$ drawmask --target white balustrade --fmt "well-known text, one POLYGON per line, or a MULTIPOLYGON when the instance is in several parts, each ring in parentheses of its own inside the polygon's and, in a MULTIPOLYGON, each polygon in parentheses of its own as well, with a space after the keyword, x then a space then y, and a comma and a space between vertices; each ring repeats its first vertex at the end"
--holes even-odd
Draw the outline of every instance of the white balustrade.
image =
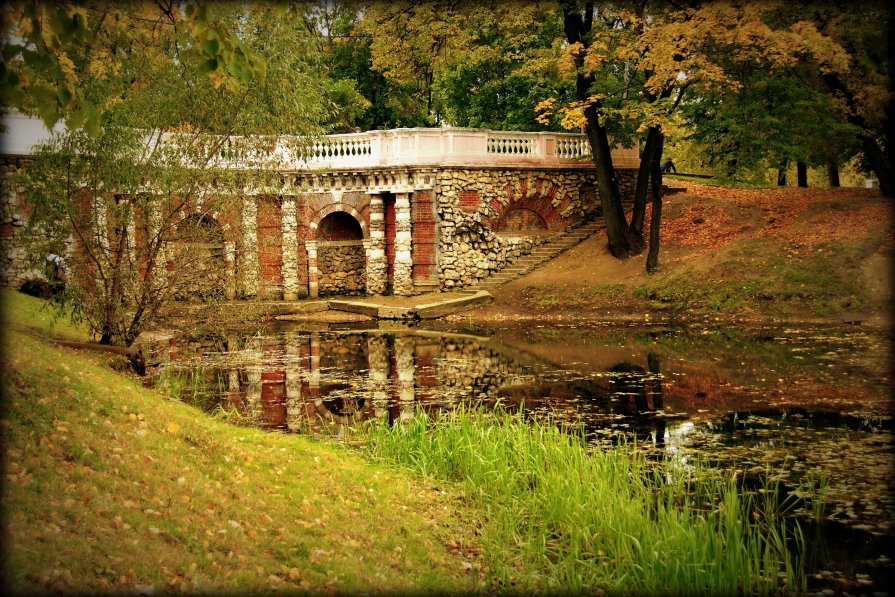
POLYGON ((585 136, 582 135, 575 138, 563 137, 557 137, 555 143, 555 153, 556 157, 574 159, 590 155, 590 148, 589 143, 585 136))
MULTIPOLYGON (((274 146, 250 152, 253 163, 230 163, 233 168, 271 168, 283 170, 344 170, 401 166, 441 166, 470 167, 493 166, 539 166, 562 167, 586 164, 591 148, 585 135, 570 133, 495 131, 465 128, 410 128, 324 136, 306 144, 289 142, 297 139, 284 138, 274 146)), ((38 120, 18 115, 2 119, 11 131, 3 136, 15 153, 31 154, 33 144, 49 137, 38 120)), ((637 147, 628 149, 617 147, 613 152, 614 164, 619 167, 636 167, 639 162, 637 147)), ((235 155, 225 149, 211 164, 226 167, 235 155)), ((163 144, 177 144, 176 135, 165 134, 163 144)), ((242 145, 237 137, 227 143, 232 150, 242 145)))
POLYGON ((343 169, 361 167, 424 166, 538 165, 563 166, 579 164, 591 154, 586 136, 578 134, 543 132, 513 132, 458 128, 414 128, 328 136, 314 143, 311 151, 302 159, 290 160, 294 169, 343 169))
POLYGON ((486 145, 488 154, 517 155, 534 155, 538 154, 537 137, 526 133, 517 133, 517 134, 493 131, 488 133, 487 141, 486 145))

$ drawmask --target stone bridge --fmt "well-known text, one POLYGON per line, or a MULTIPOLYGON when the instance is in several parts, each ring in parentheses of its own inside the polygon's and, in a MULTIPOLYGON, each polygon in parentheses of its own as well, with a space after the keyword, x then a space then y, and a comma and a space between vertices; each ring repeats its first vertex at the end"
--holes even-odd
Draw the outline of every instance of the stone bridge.
MULTIPOLYGON (((315 143, 309 158, 289 160, 280 169, 283 186, 275 192, 246 192, 236 213, 215 213, 213 225, 220 226, 221 248, 212 267, 222 270, 219 277, 229 299, 258 297, 289 300, 339 294, 408 294, 465 288, 504 268, 552 236, 577 226, 599 214, 594 167, 588 156, 590 148, 584 135, 546 132, 507 132, 459 128, 414 128, 326 136, 315 143)), ((3 192, 0 235, 4 259, 0 283, 15 287, 28 275, 16 260, 15 233, 22 222, 21 209, 11 192, 3 192)), ((47 134, 31 118, 8 116, 3 121, 10 128, 3 142, 3 172, 26 163, 32 145, 47 134)), ((623 195, 631 196, 639 160, 636 148, 614 150, 617 178, 623 195)))

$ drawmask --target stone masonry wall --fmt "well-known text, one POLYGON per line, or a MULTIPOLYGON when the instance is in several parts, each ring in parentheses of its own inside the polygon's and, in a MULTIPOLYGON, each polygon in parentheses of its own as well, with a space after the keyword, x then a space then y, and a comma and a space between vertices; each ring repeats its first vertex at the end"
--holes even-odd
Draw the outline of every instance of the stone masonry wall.
POLYGON ((27 158, 0 157, 0 206, 0 287, 7 287, 18 289, 26 279, 43 277, 42 272, 32 268, 24 248, 18 245, 15 241, 18 234, 23 230, 25 223, 25 217, 21 200, 9 183, 9 175, 26 165, 31 160, 27 158))
MULTIPOLYGON (((569 171, 445 169, 438 173, 436 213, 440 224, 439 252, 440 256, 439 280, 442 290, 461 288, 472 285, 491 274, 502 269, 544 241, 537 235, 499 235, 494 232, 502 216, 516 209, 526 209, 537 213, 546 223, 550 232, 559 232, 600 214, 599 198, 595 186, 595 174, 592 170, 569 171)), ((636 183, 636 170, 617 170, 616 178, 623 201, 631 201, 636 183)))
POLYGON ((329 242, 320 242, 318 246, 319 292, 323 295, 364 292, 365 288, 366 269, 365 264, 365 251, 362 241, 331 241, 329 242))

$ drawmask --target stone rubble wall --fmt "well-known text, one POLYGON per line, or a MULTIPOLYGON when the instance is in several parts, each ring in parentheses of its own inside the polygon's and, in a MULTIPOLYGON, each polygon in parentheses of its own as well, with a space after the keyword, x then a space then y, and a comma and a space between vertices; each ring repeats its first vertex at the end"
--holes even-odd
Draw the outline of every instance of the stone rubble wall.
POLYGON ((27 279, 44 278, 43 272, 33 267, 25 248, 16 242, 16 237, 23 231, 26 221, 21 199, 11 186, 8 177, 31 161, 29 158, 0 157, 0 207, 0 287, 7 287, 18 289, 27 279))
POLYGON ((546 212, 539 215, 552 222, 554 230, 576 223, 595 210, 596 205, 581 201, 579 189, 590 182, 586 172, 569 172, 565 173, 507 170, 444 169, 438 173, 436 211, 440 224, 439 254, 440 258, 439 277, 440 287, 444 290, 457 289, 476 284, 484 278, 505 268, 543 242, 544 238, 536 235, 522 236, 499 236, 492 229, 503 213, 524 198, 536 196, 550 198, 546 212))
POLYGON ((317 255, 319 274, 319 291, 321 295, 344 294, 350 294, 364 292, 366 288, 366 258, 364 246, 362 241, 334 241, 330 242, 319 242, 317 250, 317 255))
MULTIPOLYGON (((536 235, 512 236, 495 234, 494 229, 502 215, 517 207, 535 210, 548 224, 550 232, 561 232, 601 213, 599 198, 595 183, 595 173, 589 170, 568 171, 444 169, 438 173, 436 211, 440 226, 439 253, 439 281, 441 290, 457 289, 476 284, 484 278, 503 269, 544 241, 544 237, 536 235)), ((623 201, 633 198, 636 181, 636 170, 616 170, 616 178, 623 201)))

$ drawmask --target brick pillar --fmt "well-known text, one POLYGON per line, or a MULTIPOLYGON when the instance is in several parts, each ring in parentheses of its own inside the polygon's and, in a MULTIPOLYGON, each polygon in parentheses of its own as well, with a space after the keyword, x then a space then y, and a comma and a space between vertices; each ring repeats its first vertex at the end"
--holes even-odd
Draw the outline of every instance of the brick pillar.
POLYGON ((393 287, 393 295, 407 296, 412 294, 413 287, 412 278, 412 255, 411 218, 409 194, 405 193, 396 193, 395 198, 396 223, 395 252, 393 287))
POLYGON ((308 262, 308 296, 311 298, 318 298, 319 294, 318 284, 319 282, 319 274, 317 258, 317 240, 309 240, 305 242, 308 262))
POLYGON ((241 267, 239 268, 240 278, 239 282, 242 290, 242 295, 248 299, 257 296, 259 284, 260 270, 258 250, 257 219, 257 203, 254 197, 244 197, 242 209, 242 253, 240 261, 241 267))
POLYGON ((283 198, 281 215, 282 223, 282 261, 283 295, 284 300, 296 300, 298 296, 298 259, 296 205, 295 197, 287 196, 283 198))
POLYGON ((380 195, 370 195, 370 224, 369 241, 365 243, 366 255, 366 284, 367 294, 376 294, 380 295, 385 293, 387 282, 387 265, 385 251, 385 231, 383 202, 380 195))

